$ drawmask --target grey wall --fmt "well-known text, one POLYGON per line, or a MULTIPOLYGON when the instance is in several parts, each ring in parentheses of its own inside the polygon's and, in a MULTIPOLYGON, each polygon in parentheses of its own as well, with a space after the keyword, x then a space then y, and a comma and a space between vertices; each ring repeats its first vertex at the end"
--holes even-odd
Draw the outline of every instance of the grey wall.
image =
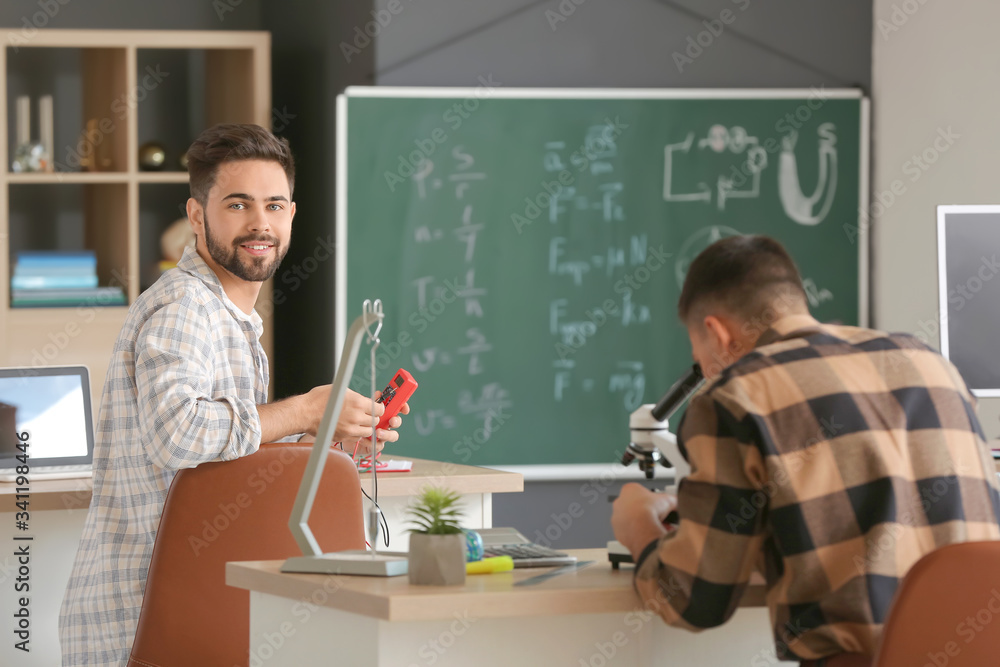
MULTIPOLYGON (((860 86, 868 90, 871 79, 872 0, 562 0, 425 0, 420 3, 401 0, 402 9, 381 30, 376 42, 375 80, 378 85, 477 86, 477 77, 489 74, 505 86, 652 87, 828 87, 860 86), (691 62, 675 63, 674 52, 684 55, 692 40, 728 8, 731 20, 691 62), (559 6, 576 9, 560 15, 559 6)), ((611 537, 609 496, 617 495, 621 482, 584 481, 527 483, 525 493, 494 495, 494 524, 515 526, 532 539, 542 539, 562 548, 601 546, 611 537)), ((376 0, 376 9, 386 9, 390 0, 376 0)))
POLYGON ((262 0, 220 0, 220 5, 208 0, 58 0, 44 4, 57 6, 58 10, 50 9, 51 17, 47 16, 39 0, 4 0, 0 5, 0 26, 22 28, 28 20, 28 25, 39 28, 137 29, 232 30, 259 30, 262 0), (221 6, 232 10, 222 10, 221 6))
MULTIPOLYGON (((649 86, 734 87, 869 86, 871 66, 871 0, 587 0, 578 5, 572 0, 426 0, 419 4, 401 0, 403 8, 381 32, 376 44, 376 80, 379 85, 474 85, 478 76, 492 71, 506 86, 642 87, 649 86), (732 20, 691 63, 674 64, 673 52, 684 54, 690 38, 707 29, 703 22, 717 20, 725 9, 732 12, 732 20), (560 14, 560 7, 576 7, 570 15, 560 14)), ((384 9, 390 0, 376 0, 376 7, 384 9)))

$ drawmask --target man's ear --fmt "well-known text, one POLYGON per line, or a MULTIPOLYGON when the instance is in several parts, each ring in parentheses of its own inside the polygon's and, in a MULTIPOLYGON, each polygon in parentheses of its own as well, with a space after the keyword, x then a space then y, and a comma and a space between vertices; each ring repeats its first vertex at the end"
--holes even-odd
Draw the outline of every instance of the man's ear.
POLYGON ((186 203, 186 210, 188 219, 193 231, 197 237, 204 239, 204 210, 201 204, 195 198, 189 198, 186 203))
POLYGON ((714 315, 706 315, 703 321, 703 325, 708 334, 709 338, 718 351, 728 351, 734 338, 726 322, 714 315))

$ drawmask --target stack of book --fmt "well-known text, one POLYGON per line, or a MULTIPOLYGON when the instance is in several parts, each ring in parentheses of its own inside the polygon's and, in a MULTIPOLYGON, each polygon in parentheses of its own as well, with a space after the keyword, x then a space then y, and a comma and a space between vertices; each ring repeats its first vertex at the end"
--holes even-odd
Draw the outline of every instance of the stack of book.
POLYGON ((24 251, 18 253, 13 276, 11 280, 11 307, 111 306, 126 305, 126 299, 121 287, 99 287, 96 272, 96 254, 92 251, 24 251))

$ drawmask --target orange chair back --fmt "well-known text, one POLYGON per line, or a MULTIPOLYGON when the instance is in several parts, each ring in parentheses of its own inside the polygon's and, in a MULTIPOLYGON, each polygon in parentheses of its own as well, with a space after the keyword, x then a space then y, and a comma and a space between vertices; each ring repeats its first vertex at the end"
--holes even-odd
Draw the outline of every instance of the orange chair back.
POLYGON ((875 663, 879 667, 978 667, 1000 664, 1000 540, 948 545, 925 555, 910 569, 896 594, 887 617, 875 663))
MULTIPOLYGON (((302 554, 288 527, 289 516, 312 448, 305 443, 263 444, 257 453, 231 461, 208 463, 179 471, 173 480, 162 513, 147 578, 141 613, 128 667, 186 667, 192 665, 249 665, 249 593, 225 584, 225 563, 231 561, 284 559, 302 554)), ((331 449, 311 513, 309 526, 324 552, 365 548, 360 482, 355 465, 348 455, 331 449)))

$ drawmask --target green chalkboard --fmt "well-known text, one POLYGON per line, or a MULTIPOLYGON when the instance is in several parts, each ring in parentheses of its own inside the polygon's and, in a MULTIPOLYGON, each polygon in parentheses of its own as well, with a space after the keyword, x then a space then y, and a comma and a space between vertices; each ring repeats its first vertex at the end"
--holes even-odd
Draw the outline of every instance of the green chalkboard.
MULTIPOLYGON (((339 265, 338 335, 360 313, 363 299, 381 298, 386 315, 376 362, 380 387, 399 366, 411 371, 420 385, 394 451, 425 458, 486 465, 598 463, 616 461, 628 441, 628 415, 641 404, 655 402, 691 361, 689 342, 675 315, 680 286, 690 259, 715 239, 735 233, 768 233, 783 242, 799 263, 816 317, 855 325, 866 308, 865 241, 857 228, 862 199, 867 104, 857 91, 727 91, 633 93, 396 89, 348 89, 338 105, 341 137, 339 240, 347 258, 339 265)), ((362 354, 351 387, 368 392, 370 361, 362 354)))

